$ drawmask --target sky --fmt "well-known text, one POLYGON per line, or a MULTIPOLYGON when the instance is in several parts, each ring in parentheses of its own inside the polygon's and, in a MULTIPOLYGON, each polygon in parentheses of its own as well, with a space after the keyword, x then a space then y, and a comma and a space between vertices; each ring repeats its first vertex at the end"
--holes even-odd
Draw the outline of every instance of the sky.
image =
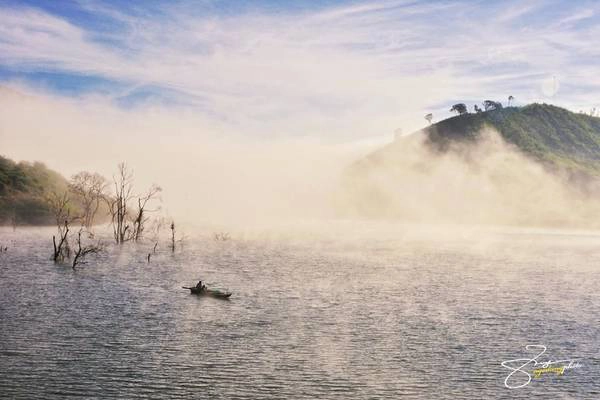
MULTIPOLYGON (((109 175, 112 167, 124 159, 165 179, 177 173, 160 164, 166 172, 161 176, 156 161, 168 154, 187 166, 187 170, 203 168, 222 172, 216 183, 237 172, 230 167, 251 151, 272 162, 259 173, 277 168, 275 162, 290 162, 293 149, 327 156, 329 149, 362 149, 363 153, 392 139, 395 132, 411 133, 427 124, 423 115, 433 113, 435 121, 451 116, 449 110, 453 103, 464 102, 470 108, 488 98, 504 102, 512 94, 517 105, 543 101, 578 111, 600 106, 600 79, 597 66, 600 54, 600 2, 590 1, 523 0, 513 1, 412 1, 408 0, 358 1, 212 1, 131 1, 67 0, 58 1, 0 0, 0 146, 2 155, 19 160, 40 160, 68 175, 85 167, 109 175), (216 155, 220 151, 230 156, 215 156, 216 161, 200 166, 198 158, 216 155)), ((320 165, 314 158, 293 156, 302 162, 320 165)))
POLYGON ((388 134, 398 127, 409 132, 422 126, 425 114, 432 111, 439 119, 447 116, 453 102, 478 103, 487 98, 503 101, 512 94, 518 103, 551 102, 571 108, 587 110, 597 105, 600 80, 595 66, 600 50, 595 43, 600 31, 599 3, 591 1, 391 1, 357 2, 327 1, 148 1, 140 2, 81 0, 45 1, 0 1, 0 83, 9 86, 20 86, 70 98, 101 96, 121 109, 151 105, 190 109, 237 129, 247 126, 284 135, 316 135, 338 141, 388 134))

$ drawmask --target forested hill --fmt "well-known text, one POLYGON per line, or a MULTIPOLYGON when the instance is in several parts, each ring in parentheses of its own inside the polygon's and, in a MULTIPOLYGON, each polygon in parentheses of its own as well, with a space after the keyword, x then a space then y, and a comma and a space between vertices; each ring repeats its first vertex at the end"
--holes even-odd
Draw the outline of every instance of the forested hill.
POLYGON ((523 107, 509 107, 484 112, 464 114, 441 121, 428 127, 423 130, 429 139, 429 143, 442 148, 455 141, 473 140, 477 138, 486 126, 495 128, 507 142, 514 144, 525 153, 540 161, 569 169, 575 172, 583 172, 600 176, 600 118, 580 113, 575 113, 556 106, 545 104, 531 104, 523 107))
POLYGON ((58 173, 47 168, 44 164, 37 162, 33 163, 23 162, 17 163, 7 158, 0 156, 0 224, 38 225, 53 223, 45 198, 51 192, 64 192, 68 185, 67 180, 58 173))

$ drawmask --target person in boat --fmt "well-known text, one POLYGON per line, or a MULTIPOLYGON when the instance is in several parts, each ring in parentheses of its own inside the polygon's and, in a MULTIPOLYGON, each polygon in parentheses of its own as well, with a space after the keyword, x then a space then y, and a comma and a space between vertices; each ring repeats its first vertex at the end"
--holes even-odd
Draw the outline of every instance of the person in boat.
POLYGON ((204 286, 201 280, 197 283, 196 288, 196 289, 201 290, 205 290, 206 288, 205 284, 204 286))

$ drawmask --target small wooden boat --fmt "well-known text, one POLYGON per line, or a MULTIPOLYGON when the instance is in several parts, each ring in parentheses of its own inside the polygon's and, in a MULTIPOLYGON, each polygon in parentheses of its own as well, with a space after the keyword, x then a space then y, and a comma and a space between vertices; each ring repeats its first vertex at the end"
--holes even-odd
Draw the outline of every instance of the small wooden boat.
POLYGON ((233 294, 229 292, 224 292, 219 290, 211 289, 203 289, 195 287, 182 287, 182 288, 191 290, 190 291, 192 295, 193 294, 201 296, 208 296, 221 299, 227 299, 233 294))

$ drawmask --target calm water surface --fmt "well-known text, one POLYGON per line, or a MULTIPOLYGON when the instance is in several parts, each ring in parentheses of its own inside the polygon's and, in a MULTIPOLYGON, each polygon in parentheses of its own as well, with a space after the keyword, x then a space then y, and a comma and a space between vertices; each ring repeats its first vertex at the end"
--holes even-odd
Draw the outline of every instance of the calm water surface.
POLYGON ((407 235, 406 226, 384 231, 358 226, 341 230, 352 235, 306 235, 301 239, 234 235, 231 241, 217 242, 201 236, 189 240, 185 248, 174 255, 162 250, 147 264, 145 257, 152 244, 115 248, 76 271, 49 262, 51 230, 0 230, 0 242, 9 246, 8 252, 0 254, 0 398, 218 398, 363 399, 372 398, 437 399, 529 398, 600 399, 600 235, 536 231, 497 231, 473 235, 449 234, 436 240, 407 235), (507 389, 503 382, 509 372, 500 362, 534 355, 524 350, 526 344, 543 344, 549 350, 540 360, 577 359, 582 368, 568 370, 561 376, 545 375, 520 389, 507 389), (180 287, 194 284, 198 278, 235 292, 230 301, 194 297, 180 287))

